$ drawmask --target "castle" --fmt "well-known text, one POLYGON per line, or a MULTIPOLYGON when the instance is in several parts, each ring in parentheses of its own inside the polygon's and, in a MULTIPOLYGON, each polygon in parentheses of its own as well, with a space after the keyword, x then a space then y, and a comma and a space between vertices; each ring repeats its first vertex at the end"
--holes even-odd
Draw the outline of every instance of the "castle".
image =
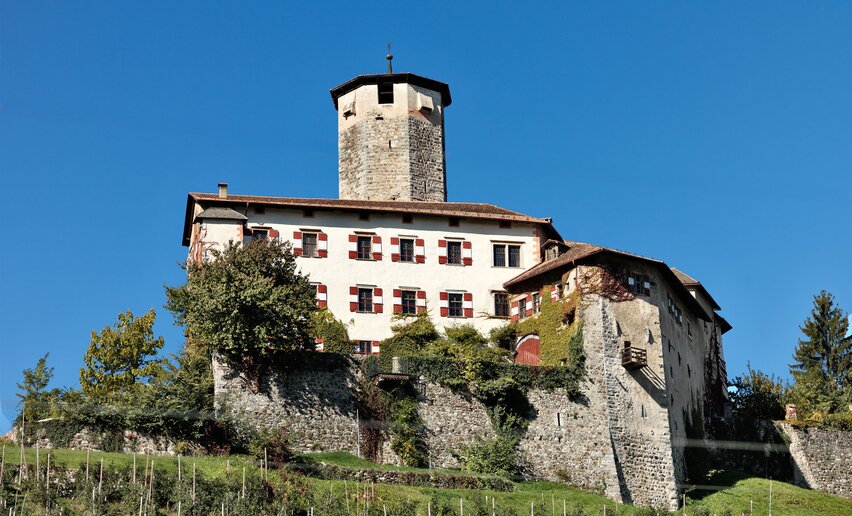
MULTIPOLYGON (((544 300, 567 300, 583 292, 583 300, 566 318, 582 321, 587 378, 581 400, 570 400, 562 393, 534 392, 529 395, 536 414, 519 446, 533 476, 554 479, 560 471, 579 486, 602 491, 615 500, 672 509, 678 507, 690 427, 712 425, 726 418, 727 397, 722 335, 732 328, 717 312, 720 307, 700 282, 658 260, 563 238, 550 219, 527 215, 489 204, 448 202, 444 133, 445 110, 452 102, 447 84, 410 73, 391 73, 359 76, 330 90, 338 118, 339 199, 322 199, 234 195, 221 183, 217 193, 189 193, 183 235, 191 260, 201 260, 211 247, 252 238, 282 238, 291 242, 300 267, 315 285, 317 303, 347 323, 357 354, 381 354, 381 341, 390 336, 393 315, 428 312, 439 329, 468 322, 484 333, 509 323, 539 318, 544 300)), ((260 425, 284 424, 300 434, 306 449, 352 449, 352 427, 359 424, 351 399, 351 384, 328 372, 298 372, 270 381, 264 393, 248 393, 221 363, 216 368, 216 395, 229 396, 231 406, 251 416, 260 425)), ((454 466, 453 448, 490 433, 482 407, 436 384, 423 386, 421 412, 435 466, 454 466)), ((512 350, 516 363, 531 365, 545 364, 542 337, 533 332, 519 337, 512 350)))

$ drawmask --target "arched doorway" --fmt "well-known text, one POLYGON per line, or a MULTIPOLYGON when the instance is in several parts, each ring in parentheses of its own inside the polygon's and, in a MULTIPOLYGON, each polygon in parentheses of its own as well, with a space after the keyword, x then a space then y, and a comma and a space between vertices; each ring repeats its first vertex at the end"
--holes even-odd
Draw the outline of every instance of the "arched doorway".
POLYGON ((516 345, 514 362, 518 364, 533 365, 539 365, 541 348, 539 335, 531 334, 520 338, 516 345))

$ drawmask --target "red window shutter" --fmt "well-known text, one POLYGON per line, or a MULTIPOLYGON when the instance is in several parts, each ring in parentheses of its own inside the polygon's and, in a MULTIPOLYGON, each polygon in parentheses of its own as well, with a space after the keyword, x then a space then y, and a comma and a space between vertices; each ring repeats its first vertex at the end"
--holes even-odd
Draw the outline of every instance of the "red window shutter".
POLYGON ((317 287, 317 294, 325 294, 324 299, 318 299, 318 307, 323 308, 327 308, 327 285, 319 284, 317 287))
POLYGON ((447 264, 447 244, 446 240, 439 240, 438 243, 439 252, 438 253, 438 260, 439 264, 447 264))
POLYGON ((526 297, 526 306, 528 307, 526 311, 526 317, 531 317, 533 314, 533 310, 532 295, 528 294, 526 297))
POLYGON ((390 241, 391 247, 391 262, 398 262, 400 258, 399 247, 399 237, 391 237, 390 241))
POLYGON ((374 288, 373 293, 373 298, 374 302, 373 303, 374 313, 383 313, 383 296, 381 288, 374 288))
POLYGON ((448 317, 449 313, 448 306, 448 293, 444 291, 440 292, 440 302, 441 300, 440 313, 441 317, 448 317))
POLYGON ((371 350, 373 354, 380 354, 380 341, 375 340, 377 341, 372 341, 372 350, 371 350))
POLYGON ((318 233, 318 242, 325 242, 325 244, 319 244, 318 255, 319 258, 328 258, 328 249, 327 247, 328 235, 324 233, 318 233))
POLYGON ((401 289, 393 289, 392 293, 393 295, 393 313, 397 314, 402 313, 401 296, 401 289))
POLYGON ((424 239, 415 239, 415 248, 416 256, 415 258, 417 263, 425 263, 425 243, 424 239), (422 252, 418 253, 417 250, 418 248, 422 250, 422 252))
POLYGON ((296 256, 302 256, 302 246, 301 241, 302 237, 302 233, 298 231, 294 231, 293 236, 292 245, 293 243, 293 254, 296 256))
POLYGON ((276 239, 280 237, 280 233, 278 230, 272 229, 269 232, 269 234, 270 238, 274 238, 276 239))
POLYGON ((427 312, 426 311, 425 301, 426 299, 426 292, 421 290, 418 290, 416 296, 418 300, 424 300, 424 304, 423 302, 422 307, 420 303, 417 304, 417 310, 416 310, 418 314, 427 312))
POLYGON ((472 293, 463 293, 463 314, 465 318, 472 318, 473 316, 472 297, 472 293))
POLYGON ((463 241, 463 263, 466 267, 472 265, 472 242, 468 241, 463 241))
POLYGON ((519 320, 519 316, 518 312, 519 308, 519 301, 515 300, 511 302, 510 307, 511 307, 510 312, 510 320, 515 321, 519 320))
POLYGON ((382 259, 381 244, 381 237, 375 234, 372 238, 373 249, 372 256, 373 260, 377 260, 378 261, 382 259), (380 249, 378 252, 374 250, 377 243, 380 249))
POLYGON ((348 237, 349 244, 348 253, 350 259, 357 259, 357 243, 358 239, 357 235, 351 234, 348 237))
POLYGON ((358 308, 358 303, 357 299, 358 293, 358 288, 354 286, 349 288, 350 300, 350 312, 357 312, 358 308))

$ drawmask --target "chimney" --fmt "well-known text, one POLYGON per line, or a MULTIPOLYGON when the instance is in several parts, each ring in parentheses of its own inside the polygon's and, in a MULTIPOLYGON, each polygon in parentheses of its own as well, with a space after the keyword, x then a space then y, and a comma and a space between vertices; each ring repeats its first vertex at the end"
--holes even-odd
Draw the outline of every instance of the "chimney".
POLYGON ((221 199, 226 199, 228 195, 228 190, 227 192, 228 184, 226 183, 219 183, 218 186, 218 197, 221 199))

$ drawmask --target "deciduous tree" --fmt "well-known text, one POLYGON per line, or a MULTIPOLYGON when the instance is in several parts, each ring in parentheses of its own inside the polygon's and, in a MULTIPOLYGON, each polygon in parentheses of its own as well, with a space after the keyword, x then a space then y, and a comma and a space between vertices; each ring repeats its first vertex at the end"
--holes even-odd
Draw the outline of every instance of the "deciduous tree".
POLYGON ((212 249, 204 262, 187 264, 187 283, 176 287, 166 287, 167 301, 166 307, 175 315, 176 323, 185 326, 190 342, 219 354, 230 364, 237 367, 251 379, 257 380, 260 369, 270 364, 278 353, 302 348, 308 338, 312 314, 316 309, 315 295, 307 277, 298 273, 296 262, 289 243, 271 239, 258 239, 245 244, 232 243, 220 250, 212 249))
POLYGON ((93 330, 90 344, 84 358, 85 366, 80 372, 80 382, 84 394, 93 399, 104 401, 125 393, 139 381, 146 381, 162 371, 162 362, 154 358, 164 344, 163 337, 154 337, 153 326, 157 313, 152 309, 137 319, 130 310, 120 314, 114 327, 108 326, 99 332, 93 330))

